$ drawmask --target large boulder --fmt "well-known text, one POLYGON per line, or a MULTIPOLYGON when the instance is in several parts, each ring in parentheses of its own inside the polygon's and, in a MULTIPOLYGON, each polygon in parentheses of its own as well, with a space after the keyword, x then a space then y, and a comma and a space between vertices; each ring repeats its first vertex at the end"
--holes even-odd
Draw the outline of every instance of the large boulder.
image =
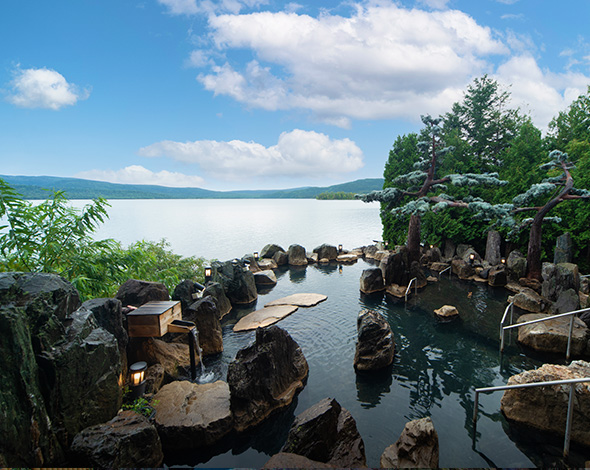
POLYGON ((217 310, 221 320, 224 316, 230 312, 232 307, 230 301, 227 297, 224 290, 222 285, 218 283, 214 282, 209 282, 206 287, 203 291, 202 297, 211 296, 215 301, 217 306, 217 310))
POLYGON ((549 263, 544 263, 542 273, 543 278, 542 291, 542 295, 548 299, 554 301, 558 299, 561 293, 569 289, 573 289, 577 293, 580 288, 580 280, 578 267, 576 264, 568 263, 553 264, 549 263))
POLYGON ((120 286, 115 297, 120 300, 124 307, 130 305, 138 307, 150 301, 166 301, 170 299, 169 292, 165 285, 161 283, 144 281, 140 280, 130 279, 120 286))
POLYGON ((490 268, 487 275, 488 284, 491 286, 504 286, 508 283, 508 278, 504 266, 495 266, 490 268))
POLYGON ((385 290, 385 286, 383 278, 381 269, 377 268, 364 269, 361 275, 360 282, 360 290, 365 294, 369 294, 385 290))
POLYGON ((493 266, 500 264, 501 260, 501 247, 502 239, 500 233, 494 230, 489 230, 487 237, 485 255, 485 260, 493 266))
POLYGON ((313 460, 303 456, 286 452, 280 452, 280 453, 273 455, 262 468, 265 469, 273 469, 282 468, 286 469, 297 468, 297 469, 304 468, 308 468, 312 469, 317 468, 334 468, 334 466, 313 460))
POLYGON ((273 286, 277 284, 277 278, 273 270, 265 270, 254 273, 255 282, 257 286, 265 286, 263 287, 273 286))
POLYGON ((410 265, 406 248, 404 246, 394 253, 390 253, 380 261, 380 268, 382 272, 384 283, 387 286, 394 284, 401 285, 407 285, 410 279, 409 271, 410 265))
POLYGON ((395 349, 395 343, 390 325, 379 313, 371 310, 362 310, 359 314, 357 321, 358 338, 354 360, 354 366, 356 370, 364 371, 381 369, 389 365, 393 362, 395 349))
POLYGON ((288 264, 288 255, 286 252, 282 251, 278 251, 273 255, 272 259, 276 262, 277 266, 283 266, 288 264))
POLYGON ((465 280, 471 278, 475 273, 474 266, 469 262, 462 259, 453 259, 451 263, 452 267, 452 273, 456 274, 460 279, 465 280))
POLYGON ((131 410, 122 412, 107 423, 101 424, 86 428, 75 436, 70 451, 70 463, 80 466, 103 468, 135 468, 139 467, 148 468, 160 467, 164 459, 160 440, 156 428, 143 416, 131 410))
POLYGON ((286 331, 276 326, 271 326, 266 328, 257 328, 256 333, 256 341, 251 345, 238 351, 234 360, 229 364, 227 378, 231 393, 231 405, 235 420, 235 427, 237 431, 242 431, 261 422, 270 415, 273 411, 287 406, 291 403, 297 392, 303 388, 308 375, 309 367, 300 347, 286 331))
POLYGON ((253 303, 258 297, 253 273, 247 269, 238 262, 230 261, 224 262, 216 262, 212 263, 213 273, 213 280, 220 283, 232 305, 247 305, 253 303))
POLYGON ((308 264, 306 251, 304 247, 300 245, 294 244, 289 246, 288 253, 288 264, 296 266, 304 266, 308 264))
POLYGON ((565 263, 571 263, 573 258, 573 247, 572 238, 569 233, 565 233, 557 238, 555 247, 554 252, 554 264, 565 263))
POLYGON ((219 353, 223 351, 223 345, 222 330, 216 303, 211 296, 207 296, 191 304, 183 313, 183 319, 191 321, 195 323, 198 333, 199 345, 204 356, 215 354, 219 353))
POLYGON ((531 288, 522 287, 518 293, 508 298, 508 302, 514 302, 514 305, 528 312, 537 313, 544 312, 548 307, 550 303, 531 288))
MULTIPOLYGON (((153 338, 132 338, 130 345, 130 353, 129 358, 130 362, 145 361, 150 366, 156 364, 160 364, 164 367, 166 381, 174 380, 185 375, 190 365, 190 356, 189 345, 181 342, 177 342, 169 343, 159 339, 153 338)), ((196 357, 196 363, 200 361, 200 357, 196 357)))
POLYGON ((183 311, 195 301, 199 298, 199 293, 202 288, 203 287, 191 280, 183 280, 176 286, 171 297, 173 300, 177 300, 181 302, 181 307, 183 311))
MULTIPOLYGON (((524 326, 518 328, 518 342, 528 347, 540 352, 562 354, 566 354, 569 333, 570 317, 564 317, 524 326)), ((580 356, 588 353, 588 342, 590 338, 590 331, 586 325, 580 318, 574 317, 574 325, 571 343, 571 354, 574 356, 580 356)), ((526 314, 519 317, 518 323, 522 323, 530 321, 549 317, 551 315, 543 314, 526 314)))
POLYGON ((162 387, 153 399, 156 411, 155 422, 164 449, 168 451, 188 450, 210 446, 218 441, 233 429, 233 420, 230 408, 230 390, 227 383, 222 381, 206 384, 197 384, 186 381, 176 381, 162 387))
POLYGON ((334 246, 327 244, 323 244, 313 249, 313 253, 317 253, 319 260, 326 259, 331 261, 336 259, 338 255, 338 249, 334 246))
POLYGON ((509 279, 513 281, 517 281, 521 278, 526 276, 527 265, 527 261, 525 256, 521 252, 517 250, 513 250, 509 255, 506 260, 506 264, 507 272, 509 279))
POLYGON ((380 466, 384 468, 439 468, 439 447, 438 436, 430 417, 409 421, 405 426, 400 437, 396 443, 386 448, 381 457, 380 466))
POLYGON ((273 258, 276 252, 285 252, 285 250, 280 246, 276 244, 268 244, 263 247, 263 248, 260 253, 260 258, 273 258))
POLYGON ((580 305, 581 301, 579 293, 573 289, 569 289, 561 292, 558 297, 556 301, 551 305, 550 309, 550 313, 554 314, 565 313, 575 311, 581 309, 580 305))
MULTIPOLYGON (((565 430, 565 418, 567 414, 569 394, 569 385, 554 385, 514 389, 505 391, 501 401, 501 410, 509 420, 533 428, 557 434, 563 435, 565 430)), ((522 384, 546 381, 564 380, 590 377, 590 363, 582 361, 574 361, 568 366, 546 364, 535 370, 526 371, 509 378, 508 385, 522 384)), ((574 407, 571 434, 571 440, 587 447, 590 446, 590 428, 587 424, 590 420, 590 388, 587 383, 580 383, 575 385, 574 407)))
POLYGON ((343 408, 335 399, 326 398, 297 416, 291 428, 282 452, 297 454, 312 460, 325 463, 342 468, 353 468, 366 466, 366 461, 364 443, 358 431, 355 420, 347 410, 343 408))
POLYGON ((434 312, 439 319, 443 321, 448 321, 453 319, 458 318, 459 314, 458 309, 454 306, 448 305, 444 305, 438 309, 435 309, 434 312))

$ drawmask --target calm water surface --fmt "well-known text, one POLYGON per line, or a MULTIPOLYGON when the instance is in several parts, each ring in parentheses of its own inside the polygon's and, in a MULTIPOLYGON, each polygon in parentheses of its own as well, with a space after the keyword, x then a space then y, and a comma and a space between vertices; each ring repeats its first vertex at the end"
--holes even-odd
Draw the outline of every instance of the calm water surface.
MULTIPOLYGON (((260 295, 257 304, 247 309, 236 309, 223 319, 224 353, 205 360, 208 374, 213 372, 215 379, 226 379, 228 365, 238 351, 254 340, 254 332, 234 333, 232 327, 240 318, 268 302, 293 293, 312 292, 328 295, 328 300, 311 309, 300 309, 279 323, 302 347, 310 369, 307 385, 289 409, 276 415, 266 423, 242 436, 233 436, 209 451, 166 455, 166 464, 211 467, 260 467, 275 453, 280 451, 294 417, 325 397, 333 397, 353 415, 365 443, 368 466, 378 467, 381 452, 397 440, 407 421, 431 416, 440 439, 440 467, 513 467, 554 466, 558 464, 562 441, 531 443, 523 438, 534 433, 518 433, 507 424, 500 411, 501 392, 481 396, 476 440, 473 435, 472 415, 475 388, 505 384, 511 375, 540 366, 541 362, 527 357, 515 346, 509 348, 502 361, 499 355, 498 328, 508 294, 507 290, 445 278, 423 290, 406 304, 386 296, 364 296, 358 291, 361 271, 371 265, 361 260, 353 265, 332 265, 277 270, 278 285, 260 295), (355 373, 353 363, 357 334, 356 317, 363 308, 377 309, 389 322, 395 335, 396 354, 393 366, 377 374, 355 373), (432 311, 445 304, 457 305, 462 319, 448 323, 439 323, 432 311)), ((354 201, 276 200, 208 200, 136 201, 112 201, 111 218, 97 234, 99 238, 113 237, 127 244, 140 239, 157 240, 167 237, 176 253, 226 260, 259 250, 267 243, 279 243, 285 248, 295 242, 310 250, 324 242, 349 248, 369 244, 382 237, 377 206, 354 201)), ((583 464, 584 458, 571 448, 578 465, 583 464)))

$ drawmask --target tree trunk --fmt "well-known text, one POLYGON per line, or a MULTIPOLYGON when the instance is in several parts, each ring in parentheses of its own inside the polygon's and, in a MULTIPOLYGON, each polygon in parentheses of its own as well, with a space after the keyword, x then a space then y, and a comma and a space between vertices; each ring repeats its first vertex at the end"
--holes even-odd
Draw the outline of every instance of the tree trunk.
POLYGON ((410 218, 407 240, 408 255, 410 266, 413 261, 419 261, 420 257, 420 251, 421 221, 421 217, 417 215, 412 215, 410 218))

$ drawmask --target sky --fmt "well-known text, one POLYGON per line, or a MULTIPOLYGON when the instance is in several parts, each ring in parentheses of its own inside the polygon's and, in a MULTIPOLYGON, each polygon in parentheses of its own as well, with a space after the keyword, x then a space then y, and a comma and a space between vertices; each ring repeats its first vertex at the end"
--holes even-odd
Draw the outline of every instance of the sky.
POLYGON ((448 112, 474 79, 487 74, 511 92, 511 105, 530 115, 537 126, 545 131, 550 121, 590 86, 590 0, 366 0, 273 1, 269 0, 1 0, 0 5, 0 174, 75 177, 120 183, 151 184, 219 190, 291 188, 305 186, 326 186, 363 178, 381 177, 387 156, 397 136, 419 131, 421 114, 439 115, 448 112))

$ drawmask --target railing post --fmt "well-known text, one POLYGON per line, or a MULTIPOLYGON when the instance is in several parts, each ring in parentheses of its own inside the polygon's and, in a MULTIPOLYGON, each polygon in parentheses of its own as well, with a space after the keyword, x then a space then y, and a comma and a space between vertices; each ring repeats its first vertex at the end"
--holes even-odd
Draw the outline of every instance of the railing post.
POLYGON ((569 452, 571 432, 571 425, 573 418, 573 401, 575 390, 575 384, 570 384, 570 388, 568 404, 568 408, 566 424, 565 436, 564 445, 563 455, 566 460, 569 456, 569 452))
POLYGON ((573 313, 570 317, 570 324, 569 331, 567 348, 566 355, 566 361, 569 361, 570 359, 571 344, 573 332, 574 320, 574 316, 573 313))
POLYGON ((479 394, 479 393, 476 389, 475 393, 474 406, 473 419, 474 429, 474 433, 475 433, 477 422, 478 410, 479 394))
POLYGON ((504 338, 504 334, 505 334, 503 326, 501 326, 501 335, 500 350, 501 354, 504 350, 504 342, 505 342, 504 338))

